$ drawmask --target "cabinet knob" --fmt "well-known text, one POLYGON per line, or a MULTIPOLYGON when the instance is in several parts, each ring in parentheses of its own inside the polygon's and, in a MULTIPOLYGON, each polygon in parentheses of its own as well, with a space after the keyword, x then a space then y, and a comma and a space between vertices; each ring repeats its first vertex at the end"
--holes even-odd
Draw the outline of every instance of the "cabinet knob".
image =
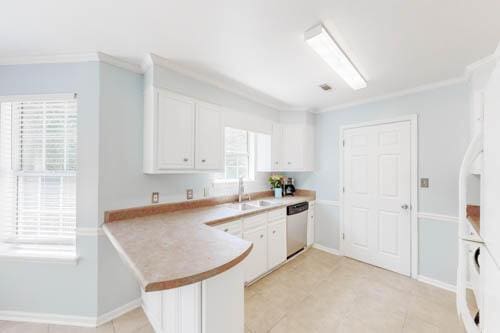
POLYGON ((225 230, 224 228, 224 232, 228 232, 229 230, 227 227, 225 230))
POLYGON ((183 161, 186 162, 188 161, 188 158, 184 158, 183 161))
POLYGON ((273 230, 273 234, 276 234, 276 230, 273 230))
POLYGON ((292 164, 290 163, 292 162, 288 162, 288 165, 292 164))
POLYGON ((206 162, 206 159, 202 159, 201 162, 204 163, 206 162))
POLYGON ((280 163, 277 161, 274 163, 277 165, 280 163))
POLYGON ((263 238, 265 236, 262 234, 261 233, 260 238, 263 238))

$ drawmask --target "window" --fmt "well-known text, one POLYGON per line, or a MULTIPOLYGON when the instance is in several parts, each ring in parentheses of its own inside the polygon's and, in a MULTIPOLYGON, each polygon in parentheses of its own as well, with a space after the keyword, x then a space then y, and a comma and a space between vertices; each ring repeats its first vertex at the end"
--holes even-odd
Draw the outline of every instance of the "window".
POLYGON ((240 176, 247 180, 253 180, 255 171, 254 162, 255 161, 254 154, 254 134, 244 130, 225 127, 225 167, 224 180, 238 180, 240 176))
POLYGON ((77 126, 77 104, 75 98, 66 96, 57 98, 18 100, 0 103, 0 253, 17 256, 42 256, 72 257, 75 253, 76 214, 77 126))

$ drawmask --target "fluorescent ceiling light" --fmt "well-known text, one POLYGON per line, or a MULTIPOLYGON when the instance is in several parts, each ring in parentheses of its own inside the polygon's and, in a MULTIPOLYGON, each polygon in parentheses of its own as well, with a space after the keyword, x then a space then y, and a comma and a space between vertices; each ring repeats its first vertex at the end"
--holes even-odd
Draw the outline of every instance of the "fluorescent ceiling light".
POLYGON ((355 90, 367 87, 367 83, 360 73, 324 27, 321 25, 316 26, 305 32, 305 40, 314 51, 352 88, 355 90))

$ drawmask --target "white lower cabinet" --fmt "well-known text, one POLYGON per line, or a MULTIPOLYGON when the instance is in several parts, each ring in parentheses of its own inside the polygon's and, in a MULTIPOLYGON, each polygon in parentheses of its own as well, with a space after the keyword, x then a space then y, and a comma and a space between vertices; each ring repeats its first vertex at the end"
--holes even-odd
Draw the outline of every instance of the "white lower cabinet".
POLYGON ((480 320, 480 324, 481 332, 486 333, 500 332, 500 282, 500 269, 494 261, 489 252, 484 248, 482 248, 480 258, 481 267, 480 282, 481 293, 480 320))
POLYGON ((237 265, 229 270, 206 280, 177 288, 155 292, 142 292, 142 304, 144 311, 156 333, 244 333, 244 292, 243 269, 242 265, 237 265))
POLYGON ((309 202, 308 216, 307 227, 307 246, 310 246, 314 244, 315 226, 315 203, 316 202, 313 201, 309 202))
POLYGON ((255 279, 267 271, 267 227, 265 225, 249 231, 245 231, 243 234, 243 239, 247 240, 253 243, 253 247, 249 255, 244 261, 245 277, 245 281, 249 282, 255 279))
POLYGON ((267 269, 270 270, 277 266, 285 261, 287 256, 286 249, 286 219, 283 219, 276 222, 270 223, 267 228, 267 269))

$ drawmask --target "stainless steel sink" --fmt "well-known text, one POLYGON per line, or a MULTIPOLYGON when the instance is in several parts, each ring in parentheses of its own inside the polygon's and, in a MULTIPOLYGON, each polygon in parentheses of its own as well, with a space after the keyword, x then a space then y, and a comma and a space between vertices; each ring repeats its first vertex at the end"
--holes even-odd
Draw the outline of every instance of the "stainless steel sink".
POLYGON ((244 211, 251 210, 259 208, 259 206, 247 203, 237 203, 229 205, 229 208, 241 211, 244 211))
POLYGON ((253 202, 250 204, 260 207, 266 207, 275 205, 278 203, 268 200, 261 200, 253 202))

